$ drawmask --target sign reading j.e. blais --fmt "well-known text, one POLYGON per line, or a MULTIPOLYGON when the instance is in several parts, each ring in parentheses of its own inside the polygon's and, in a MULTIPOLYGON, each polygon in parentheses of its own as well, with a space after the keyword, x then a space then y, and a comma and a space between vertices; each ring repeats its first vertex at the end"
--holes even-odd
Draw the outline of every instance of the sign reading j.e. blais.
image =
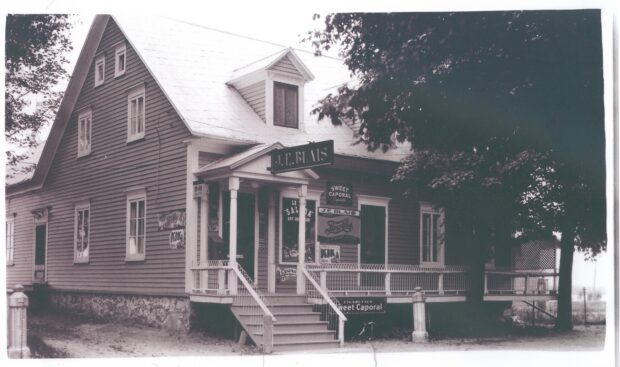
POLYGON ((271 152, 271 171, 273 174, 327 165, 333 164, 334 158, 334 144, 333 140, 324 141, 282 149, 277 149, 271 152))

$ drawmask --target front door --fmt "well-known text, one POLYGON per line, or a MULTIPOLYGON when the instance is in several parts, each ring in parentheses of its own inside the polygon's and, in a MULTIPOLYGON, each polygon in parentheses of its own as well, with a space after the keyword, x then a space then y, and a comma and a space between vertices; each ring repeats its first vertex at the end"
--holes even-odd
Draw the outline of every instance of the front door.
MULTIPOLYGON (((237 219, 237 260, 252 280, 254 277, 254 270, 255 230, 255 198, 254 194, 238 192, 237 219)), ((225 219, 224 236, 224 241, 229 244, 230 218, 230 192, 226 191, 223 196, 223 214, 225 219)))
POLYGON ((46 245, 47 233, 46 224, 40 224, 35 226, 35 251, 34 278, 35 282, 45 282, 46 245))
POLYGON ((361 239, 360 262, 367 264, 385 264, 385 236, 386 232, 385 223, 385 207, 381 206, 367 205, 361 205, 361 239))

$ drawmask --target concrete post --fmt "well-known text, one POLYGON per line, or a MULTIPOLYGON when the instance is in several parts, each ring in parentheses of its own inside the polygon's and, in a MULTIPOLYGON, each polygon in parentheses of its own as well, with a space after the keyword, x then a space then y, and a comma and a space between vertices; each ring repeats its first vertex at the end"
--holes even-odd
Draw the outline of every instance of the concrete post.
POLYGON ((303 266, 304 268, 306 247, 305 245, 306 237, 305 233, 306 231, 306 224, 305 220, 306 216, 306 207, 307 185, 301 185, 298 190, 299 198, 299 207, 298 205, 299 212, 298 216, 299 220, 298 235, 298 251, 297 288, 297 294, 301 295, 305 294, 305 278, 302 272, 303 266))
POLYGON ((273 351, 273 321, 271 316, 264 315, 263 320, 263 352, 266 354, 271 354, 273 351))
POLYGON ((23 292, 24 288, 20 283, 14 287, 15 292, 9 297, 9 320, 8 328, 9 332, 8 347, 8 354, 9 358, 30 358, 30 350, 27 344, 27 318, 28 298, 23 292))
POLYGON ((412 334, 412 341, 417 343, 424 342, 428 341, 428 334, 426 330, 425 300, 425 296, 423 292, 421 287, 416 287, 414 293, 412 297, 413 307, 413 322, 414 330, 412 334))

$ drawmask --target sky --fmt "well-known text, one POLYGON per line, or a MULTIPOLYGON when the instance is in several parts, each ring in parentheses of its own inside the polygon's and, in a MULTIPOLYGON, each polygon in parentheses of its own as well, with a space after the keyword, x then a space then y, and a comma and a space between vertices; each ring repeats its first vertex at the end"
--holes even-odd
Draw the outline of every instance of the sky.
MULTIPOLYGON (((318 13, 323 15, 335 11, 438 10, 458 10, 461 4, 448 2, 441 4, 422 5, 416 4, 414 8, 409 2, 399 1, 368 2, 370 1, 345 2, 317 1, 309 2, 251 1, 243 2, 232 0, 221 2, 214 6, 206 2, 202 5, 182 0, 172 2, 149 2, 149 12, 204 25, 218 29, 299 48, 310 48, 308 43, 300 43, 301 38, 309 31, 321 27, 323 19, 313 20, 313 14, 318 13)), ((89 3, 72 0, 33 0, 26 5, 18 2, 6 4, 5 12, 69 13, 76 14, 73 18, 74 26, 71 37, 75 49, 67 56, 70 62, 67 68, 71 74, 95 13, 139 12, 145 10, 139 5, 128 6, 127 1, 113 0, 89 3)), ((585 261, 583 254, 575 253, 573 279, 574 285, 591 287, 593 284, 610 290, 613 273, 612 257, 608 254, 599 257, 597 262, 585 261)), ((571 1, 553 2, 555 8, 583 7, 584 1, 571 1)), ((493 8, 498 6, 493 2, 479 1, 479 8, 493 8)), ((44 140, 50 129, 44 129, 39 139, 44 140)), ((470 4, 465 10, 472 10, 470 4)), ((64 89, 65 83, 58 87, 64 89)), ((528 4, 527 0, 519 4, 528 4)), ((597 2, 604 5, 605 1, 597 2)), ((590 5, 598 3, 587 2, 590 5)))

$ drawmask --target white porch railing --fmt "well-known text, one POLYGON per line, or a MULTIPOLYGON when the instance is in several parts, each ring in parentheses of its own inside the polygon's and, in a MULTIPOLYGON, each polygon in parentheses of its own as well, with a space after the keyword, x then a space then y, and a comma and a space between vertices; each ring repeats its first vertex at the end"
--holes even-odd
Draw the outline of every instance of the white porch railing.
POLYGON ((210 295, 229 295, 234 296, 232 306, 236 308, 237 315, 244 328, 257 344, 262 345, 264 353, 270 353, 273 349, 273 323, 277 320, 269 308, 269 303, 262 293, 254 286, 252 281, 240 264, 230 262, 226 260, 211 260, 204 265, 192 267, 194 283, 192 293, 210 295), (237 284, 236 291, 232 292, 231 284, 237 284), (231 282, 233 276, 239 282, 231 282))
POLYGON ((340 309, 340 305, 337 299, 324 287, 320 285, 321 281, 318 274, 313 271, 309 271, 306 267, 302 267, 301 269, 306 282, 305 289, 306 298, 313 304, 313 309, 320 312, 322 321, 328 321, 328 330, 336 330, 338 339, 341 347, 344 345, 344 340, 345 322, 348 320, 340 309))
POLYGON ((412 265, 357 264, 345 263, 338 264, 307 264, 307 269, 315 274, 319 274, 320 286, 335 294, 396 295, 405 295, 414 294, 415 288, 420 287, 428 294, 465 294, 470 288, 469 268, 464 266, 446 266, 439 268, 435 268, 412 265))
POLYGON ((553 295, 557 294, 557 290, 559 274, 552 269, 546 270, 524 270, 502 269, 494 269, 485 271, 485 294, 492 295, 510 294, 533 295, 553 295))

